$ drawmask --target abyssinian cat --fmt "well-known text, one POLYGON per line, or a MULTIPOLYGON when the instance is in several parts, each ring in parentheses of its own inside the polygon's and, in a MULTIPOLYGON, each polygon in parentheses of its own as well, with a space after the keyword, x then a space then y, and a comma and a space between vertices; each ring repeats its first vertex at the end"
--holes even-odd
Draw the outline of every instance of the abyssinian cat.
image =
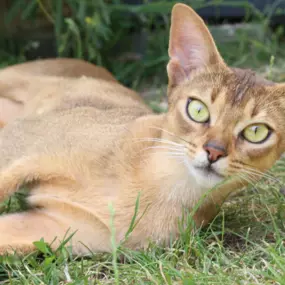
POLYGON ((194 221, 198 226, 207 224, 213 218, 228 195, 245 184, 244 175, 258 178, 260 173, 269 169, 285 150, 285 86, 260 79, 252 72, 230 68, 223 61, 207 28, 201 18, 187 5, 178 4, 173 7, 169 49, 170 60, 167 67, 169 82, 168 94, 169 110, 163 114, 153 114, 136 93, 120 85, 107 71, 77 60, 46 60, 7 68, 1 71, 0 78, 2 113, 0 118, 4 126, 0 132, 0 196, 2 201, 21 185, 28 184, 31 190, 28 199, 31 209, 26 212, 5 215, 0 218, 0 250, 1 254, 15 250, 25 254, 33 249, 33 242, 43 237, 48 243, 57 238, 51 245, 55 248, 68 231, 76 232, 72 239, 72 252, 77 255, 86 254, 90 251, 111 251, 110 239, 112 230, 110 222, 112 210, 116 242, 123 241, 135 212, 135 205, 138 200, 137 223, 125 245, 131 248, 142 248, 151 240, 163 243, 179 234, 178 223, 185 210, 190 211, 205 196, 194 215, 194 221))

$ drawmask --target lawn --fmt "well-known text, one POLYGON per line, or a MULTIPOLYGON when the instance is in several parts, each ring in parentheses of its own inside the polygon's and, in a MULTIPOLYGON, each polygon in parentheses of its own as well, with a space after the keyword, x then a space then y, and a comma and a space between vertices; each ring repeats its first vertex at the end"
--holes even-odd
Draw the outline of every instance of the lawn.
MULTIPOLYGON (((189 219, 189 230, 181 233, 180 239, 163 248, 151 243, 145 251, 132 251, 120 246, 114 245, 112 254, 99 254, 93 253, 88 257, 82 258, 72 257, 64 243, 54 252, 42 241, 36 241, 37 251, 25 257, 10 256, 2 258, 0 266, 0 284, 188 284, 285 284, 285 247, 284 243, 285 229, 285 190, 282 186, 285 181, 285 160, 281 159, 259 182, 244 189, 230 197, 215 220, 205 229, 194 228, 189 219)), ((267 28, 267 19, 264 18, 250 24, 212 26, 210 27, 222 55, 230 66, 250 68, 275 81, 285 81, 285 51, 284 36, 282 28, 273 31, 267 28)), ((154 34, 148 33, 149 46, 144 60, 124 63, 109 67, 119 80, 138 90, 155 111, 160 112, 166 110, 166 74, 165 65, 167 61, 167 36, 164 26, 154 34)), ((24 195, 21 191, 2 205, 1 212, 5 213, 25 208, 24 195)), ((22 55, 15 56, 3 51, 0 56, 2 66, 24 60, 22 55)))

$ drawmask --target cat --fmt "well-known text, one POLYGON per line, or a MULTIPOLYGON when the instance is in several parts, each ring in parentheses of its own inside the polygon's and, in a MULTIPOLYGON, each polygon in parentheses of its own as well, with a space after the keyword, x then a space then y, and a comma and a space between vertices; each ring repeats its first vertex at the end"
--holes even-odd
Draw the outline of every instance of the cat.
POLYGON ((70 243, 74 255, 84 255, 90 252, 111 252, 111 233, 115 233, 116 244, 124 241, 125 246, 134 249, 144 248, 151 241, 164 244, 179 236, 179 222, 185 213, 195 210, 193 220, 197 226, 206 226, 217 214, 220 207, 229 195, 246 184, 246 174, 254 181, 264 172, 272 166, 285 150, 285 86, 260 78, 251 71, 229 68, 219 53, 212 37, 203 20, 188 5, 176 4, 172 11, 167 71, 169 80, 168 93, 168 112, 155 115, 135 92, 119 84, 107 71, 83 62, 81 68, 76 68, 78 62, 51 60, 28 63, 4 69, 0 74, 0 92, 3 109, 9 104, 13 116, 0 118, 4 126, 0 132, 0 197, 2 201, 17 190, 21 185, 28 185, 30 192, 27 200, 31 208, 25 212, 0 216, 0 254, 17 251, 24 254, 34 250, 33 242, 42 238, 55 249, 67 233, 74 233, 70 243), (126 238, 133 217, 136 225, 130 235, 126 238), (83 74, 88 64, 89 74, 83 74), (15 109, 13 104, 20 104, 15 109))

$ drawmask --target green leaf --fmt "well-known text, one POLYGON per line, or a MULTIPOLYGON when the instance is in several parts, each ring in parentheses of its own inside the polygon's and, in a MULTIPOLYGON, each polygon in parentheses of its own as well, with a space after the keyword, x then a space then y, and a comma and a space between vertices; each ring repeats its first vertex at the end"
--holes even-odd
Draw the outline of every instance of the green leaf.
POLYGON ((43 240, 45 239, 41 238, 40 241, 37 241, 33 243, 37 249, 41 252, 45 254, 49 254, 50 252, 50 250, 48 244, 43 240))
POLYGON ((35 0, 32 1, 31 0, 22 12, 21 15, 21 19, 25 20, 25 19, 29 18, 32 14, 35 9, 36 11, 37 5, 37 1, 35 0))
POLYGON ((45 258, 44 262, 44 266, 47 267, 54 261, 56 257, 54 256, 56 255, 52 255, 52 256, 45 258))

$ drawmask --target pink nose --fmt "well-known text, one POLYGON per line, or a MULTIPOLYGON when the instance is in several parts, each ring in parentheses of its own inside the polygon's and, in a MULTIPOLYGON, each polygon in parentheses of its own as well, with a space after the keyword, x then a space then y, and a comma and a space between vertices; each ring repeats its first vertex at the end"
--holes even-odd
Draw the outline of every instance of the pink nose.
POLYGON ((214 163, 215 162, 221 158, 226 156, 227 155, 225 147, 221 144, 219 144, 213 141, 210 141, 203 146, 204 150, 208 153, 208 159, 210 163, 214 163))

